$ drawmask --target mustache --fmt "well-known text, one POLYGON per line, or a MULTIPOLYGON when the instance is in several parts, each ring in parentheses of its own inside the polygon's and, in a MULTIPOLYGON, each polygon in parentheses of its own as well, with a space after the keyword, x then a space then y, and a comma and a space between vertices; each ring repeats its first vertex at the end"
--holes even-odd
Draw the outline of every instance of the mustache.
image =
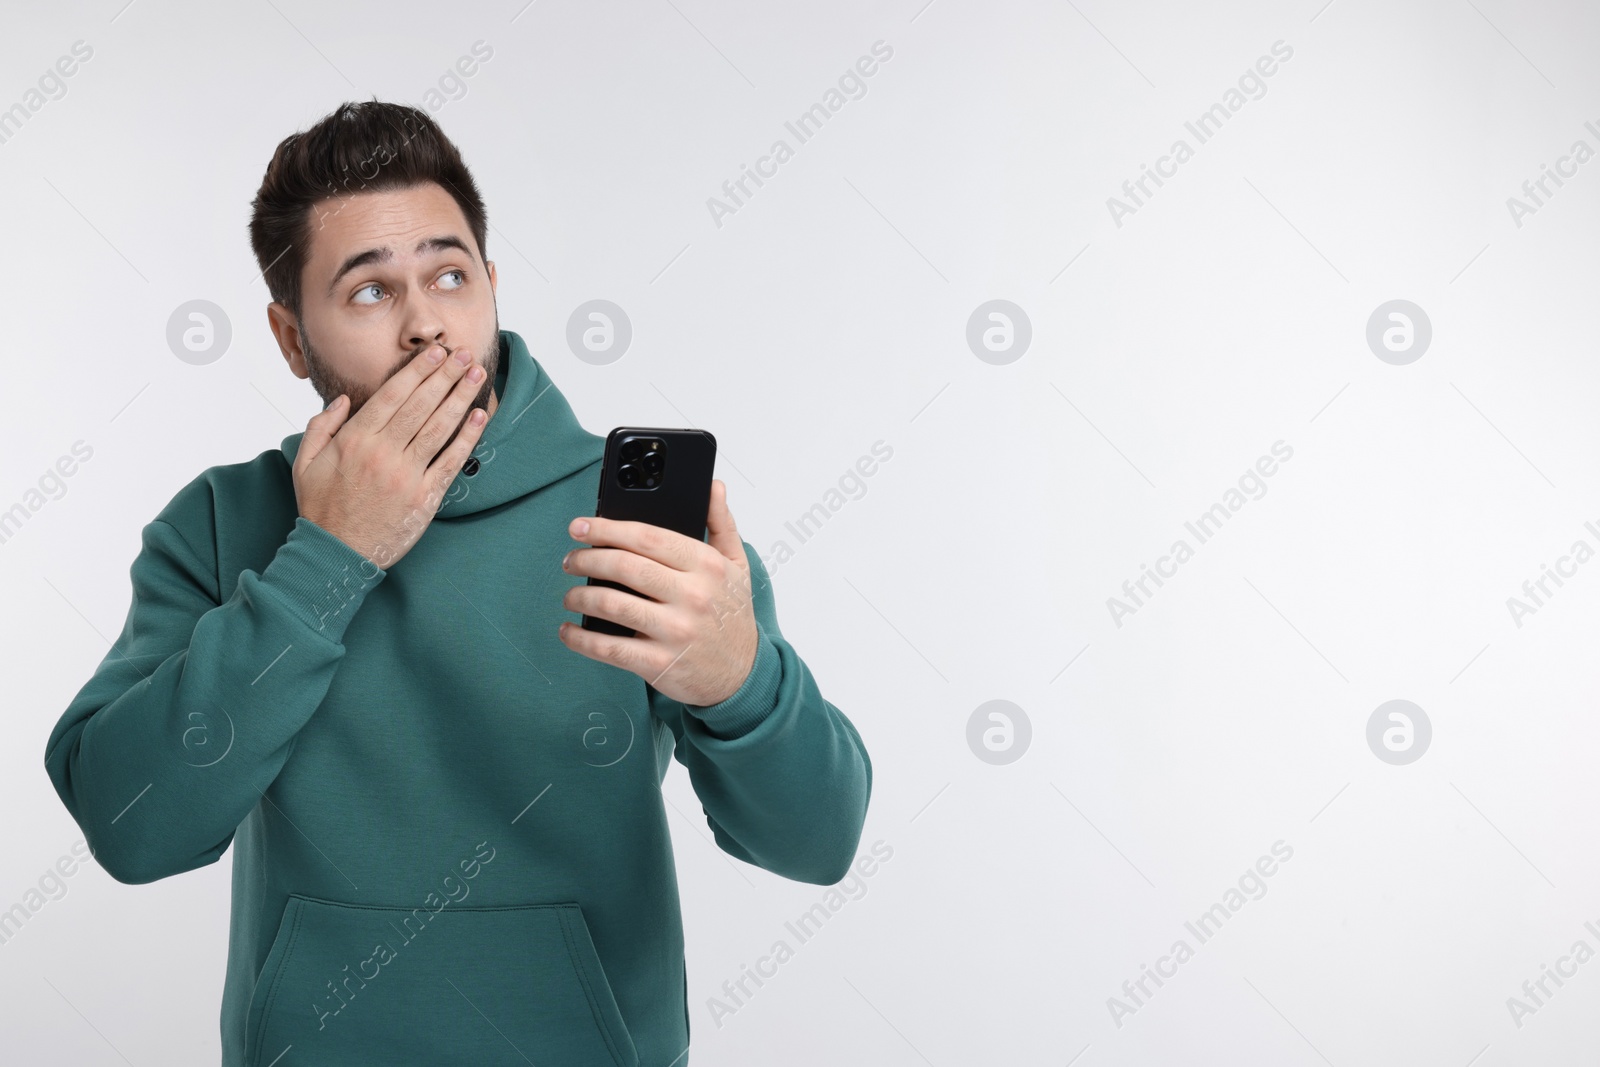
POLYGON ((453 354, 454 350, 441 341, 427 341, 415 347, 410 353, 408 359, 413 359, 419 356, 430 347, 437 343, 440 347, 444 349, 447 357, 453 354))

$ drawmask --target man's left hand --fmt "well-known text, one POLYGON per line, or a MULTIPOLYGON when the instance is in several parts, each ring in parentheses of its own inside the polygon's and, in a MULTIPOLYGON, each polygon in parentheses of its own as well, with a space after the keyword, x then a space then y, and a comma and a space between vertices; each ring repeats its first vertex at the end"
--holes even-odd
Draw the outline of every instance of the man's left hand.
POLYGON ((644 595, 640 596, 602 586, 576 585, 567 590, 562 603, 567 610, 607 619, 637 631, 632 638, 596 633, 563 621, 558 632, 565 646, 598 661, 612 664, 637 674, 665 697, 701 707, 717 703, 736 693, 753 667, 759 635, 751 606, 751 581, 743 544, 726 501, 726 485, 714 478, 707 520, 708 542, 648 523, 592 517, 574 518, 568 534, 592 547, 573 549, 562 563, 566 574, 614 580, 644 595))

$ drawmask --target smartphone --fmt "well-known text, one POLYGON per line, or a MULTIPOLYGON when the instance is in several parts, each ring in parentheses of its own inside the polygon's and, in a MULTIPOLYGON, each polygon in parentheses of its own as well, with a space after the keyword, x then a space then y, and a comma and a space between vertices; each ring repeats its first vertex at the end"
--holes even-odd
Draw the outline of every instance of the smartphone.
MULTIPOLYGON (((617 427, 607 436, 595 514, 600 517, 650 523, 704 542, 717 443, 711 433, 698 429, 617 427)), ((583 615, 581 625, 586 630, 630 638, 636 631, 607 619, 583 615)), ((633 595, 645 596, 619 582, 590 576, 586 584, 617 589, 633 595)))

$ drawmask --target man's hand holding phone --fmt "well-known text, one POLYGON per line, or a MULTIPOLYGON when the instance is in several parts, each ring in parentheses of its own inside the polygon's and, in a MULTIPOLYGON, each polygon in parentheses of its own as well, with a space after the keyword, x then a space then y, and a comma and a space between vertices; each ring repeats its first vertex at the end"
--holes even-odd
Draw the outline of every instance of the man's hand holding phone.
POLYGON ((387 569, 404 556, 420 537, 481 436, 488 414, 479 408, 462 424, 462 418, 480 387, 484 372, 464 346, 451 354, 438 342, 422 350, 383 384, 353 417, 348 415, 350 399, 343 395, 309 422, 292 469, 299 514, 335 536, 379 566, 387 569), (439 449, 458 425, 461 431, 446 450, 439 449))
POLYGON ((631 638, 597 633, 563 621, 558 634, 565 645, 591 658, 634 672, 663 695, 687 704, 705 706, 721 702, 739 690, 754 664, 759 636, 751 604, 751 581, 743 544, 726 501, 726 484, 715 478, 706 522, 707 542, 645 522, 583 517, 569 523, 569 534, 592 547, 573 549, 562 562, 566 573, 615 580, 646 595, 637 597, 621 590, 580 584, 569 588, 562 600, 565 609, 612 620, 637 631, 631 638))

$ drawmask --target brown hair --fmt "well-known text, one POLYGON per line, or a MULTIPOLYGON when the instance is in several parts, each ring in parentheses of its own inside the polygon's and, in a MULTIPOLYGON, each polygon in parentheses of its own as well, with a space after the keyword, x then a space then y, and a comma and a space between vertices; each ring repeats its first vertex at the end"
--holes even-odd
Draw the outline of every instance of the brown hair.
POLYGON ((481 257, 486 261, 487 216, 481 195, 457 148, 425 111, 406 105, 373 101, 345 102, 306 131, 291 134, 278 144, 253 203, 248 235, 272 299, 288 308, 299 319, 301 315, 301 276, 309 255, 312 234, 337 208, 319 211, 313 206, 330 198, 410 187, 431 181, 439 184, 456 200, 472 231, 481 257))

